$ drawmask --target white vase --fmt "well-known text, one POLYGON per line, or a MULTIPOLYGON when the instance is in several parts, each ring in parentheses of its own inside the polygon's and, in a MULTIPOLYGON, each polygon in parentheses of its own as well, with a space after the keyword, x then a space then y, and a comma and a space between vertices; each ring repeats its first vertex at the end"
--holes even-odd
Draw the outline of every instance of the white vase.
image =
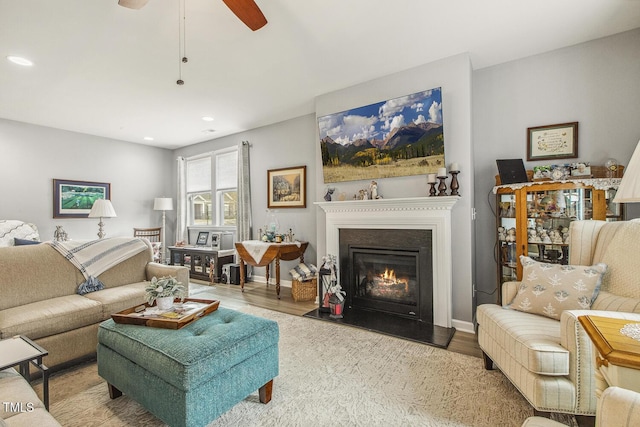
POLYGON ((162 310, 168 310, 172 308, 174 302, 174 298, 173 296, 169 296, 167 297, 160 297, 156 298, 157 309, 158 308, 162 310))

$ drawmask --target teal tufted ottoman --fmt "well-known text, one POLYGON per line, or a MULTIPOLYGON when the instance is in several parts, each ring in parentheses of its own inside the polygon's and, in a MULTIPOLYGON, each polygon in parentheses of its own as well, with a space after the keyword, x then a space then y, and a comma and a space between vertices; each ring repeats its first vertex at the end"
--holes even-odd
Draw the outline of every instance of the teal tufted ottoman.
POLYGON ((278 374, 278 347, 279 331, 277 322, 228 309, 220 308, 214 312, 181 329, 174 330, 115 323, 112 319, 101 323, 99 328, 97 354, 99 375, 107 381, 111 398, 115 398, 124 393, 139 403, 156 416, 172 427, 189 427, 206 425, 258 389, 261 403, 268 403, 271 398, 273 380, 278 374))

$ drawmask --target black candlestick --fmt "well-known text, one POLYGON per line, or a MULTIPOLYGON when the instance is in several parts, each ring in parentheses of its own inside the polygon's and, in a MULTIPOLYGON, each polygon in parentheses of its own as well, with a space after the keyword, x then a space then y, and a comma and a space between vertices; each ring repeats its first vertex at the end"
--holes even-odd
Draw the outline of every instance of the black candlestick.
POLYGON ((454 196, 459 195, 458 188, 459 190, 459 184, 457 178, 458 173, 459 175, 459 171, 451 171, 452 179, 452 181, 450 185, 451 191, 450 195, 454 196))
POLYGON ((430 182, 428 183, 430 186, 429 195, 433 197, 434 196, 436 196, 435 182, 430 182))
POLYGON ((445 180, 448 178, 445 176, 443 177, 438 177, 438 178, 440 182, 438 186, 438 191, 439 189, 438 196, 446 196, 446 188, 445 180))

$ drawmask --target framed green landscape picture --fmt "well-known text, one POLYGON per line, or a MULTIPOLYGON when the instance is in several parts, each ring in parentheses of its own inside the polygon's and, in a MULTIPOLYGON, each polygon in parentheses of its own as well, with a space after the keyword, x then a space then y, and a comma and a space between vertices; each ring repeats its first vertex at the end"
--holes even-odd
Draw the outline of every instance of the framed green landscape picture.
POLYGON ((57 179, 53 179, 53 218, 87 218, 90 211, 96 199, 105 199, 110 200, 110 183, 104 183, 81 181, 76 181, 57 179))
POLYGON ((441 87, 432 89, 324 116, 318 117, 318 123, 324 180, 325 183, 417 175, 433 173, 445 165, 445 161, 441 87))

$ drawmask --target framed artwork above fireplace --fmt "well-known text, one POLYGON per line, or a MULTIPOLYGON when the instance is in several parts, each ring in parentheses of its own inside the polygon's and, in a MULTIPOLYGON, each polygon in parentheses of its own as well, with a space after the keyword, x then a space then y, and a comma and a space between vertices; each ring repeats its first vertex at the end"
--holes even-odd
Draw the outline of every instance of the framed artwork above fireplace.
POLYGON ((324 179, 325 183, 359 180, 366 180, 433 173, 445 165, 445 160, 441 87, 431 89, 324 116, 318 118, 318 123, 324 179))

